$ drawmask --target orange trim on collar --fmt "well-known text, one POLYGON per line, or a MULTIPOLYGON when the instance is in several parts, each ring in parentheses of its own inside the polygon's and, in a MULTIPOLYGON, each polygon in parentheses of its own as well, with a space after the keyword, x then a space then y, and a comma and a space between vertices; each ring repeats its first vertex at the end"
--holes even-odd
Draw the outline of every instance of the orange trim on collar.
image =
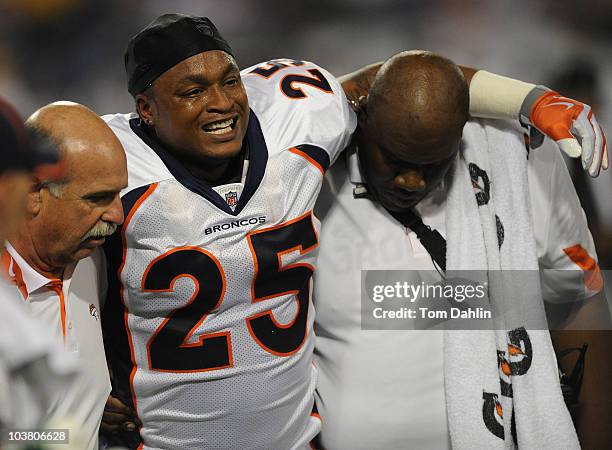
POLYGON ((20 268, 16 263, 7 250, 5 249, 2 253, 0 260, 0 269, 3 275, 12 283, 16 285, 25 301, 28 299, 28 293, 23 277, 22 272, 20 268), (13 275, 11 275, 11 270, 12 268, 13 275))

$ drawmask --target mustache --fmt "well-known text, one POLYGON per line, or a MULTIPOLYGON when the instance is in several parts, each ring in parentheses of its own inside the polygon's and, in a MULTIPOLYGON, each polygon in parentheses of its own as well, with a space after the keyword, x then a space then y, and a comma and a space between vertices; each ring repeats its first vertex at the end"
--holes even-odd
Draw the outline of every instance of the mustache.
POLYGON ((92 238, 100 238, 109 236, 113 234, 117 230, 118 225, 104 221, 100 221, 90 229, 86 235, 84 236, 83 241, 92 238))

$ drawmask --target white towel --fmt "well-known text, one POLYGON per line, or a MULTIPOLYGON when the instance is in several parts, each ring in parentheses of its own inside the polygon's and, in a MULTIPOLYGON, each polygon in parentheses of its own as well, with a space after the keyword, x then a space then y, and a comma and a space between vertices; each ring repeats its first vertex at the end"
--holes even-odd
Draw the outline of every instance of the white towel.
POLYGON ((452 277, 453 270, 486 270, 478 281, 487 281, 494 326, 489 330, 444 331, 445 388, 451 441, 454 449, 580 449, 574 427, 563 400, 559 382, 556 359, 546 326, 543 301, 541 297, 536 250, 529 204, 526 152, 522 133, 512 125, 495 121, 495 128, 486 121, 470 121, 464 129, 462 149, 454 166, 448 194, 446 215, 448 275, 452 277))

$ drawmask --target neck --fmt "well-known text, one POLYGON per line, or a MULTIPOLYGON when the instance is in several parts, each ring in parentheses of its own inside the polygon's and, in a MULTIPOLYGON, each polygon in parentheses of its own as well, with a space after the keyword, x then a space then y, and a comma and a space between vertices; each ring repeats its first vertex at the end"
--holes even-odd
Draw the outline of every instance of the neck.
POLYGON ((19 254, 35 271, 48 278, 57 278, 61 279, 63 275, 65 267, 58 267, 45 261, 43 257, 38 252, 30 234, 25 232, 20 232, 8 241, 19 254))
POLYGON ((241 178, 244 158, 244 152, 230 159, 218 163, 210 164, 200 161, 191 161, 185 160, 181 161, 192 175, 212 186, 216 186, 235 182, 239 182, 241 178))
POLYGON ((235 167, 235 159, 232 160, 221 163, 223 164, 212 166, 205 166, 201 164, 195 164, 185 163, 185 166, 192 175, 212 186, 226 184, 236 177, 240 177, 240 172, 236 172, 235 167))
MULTIPOLYGON (((184 153, 174 151, 170 153, 183 164, 192 175, 212 186, 216 186, 233 182, 239 182, 241 177, 245 152, 244 147, 239 154, 227 160, 215 160, 211 158, 203 161, 202 158, 195 159, 184 153)), ((147 134, 160 145, 167 149, 170 148, 157 137, 155 130, 145 125, 141 125, 147 134)))

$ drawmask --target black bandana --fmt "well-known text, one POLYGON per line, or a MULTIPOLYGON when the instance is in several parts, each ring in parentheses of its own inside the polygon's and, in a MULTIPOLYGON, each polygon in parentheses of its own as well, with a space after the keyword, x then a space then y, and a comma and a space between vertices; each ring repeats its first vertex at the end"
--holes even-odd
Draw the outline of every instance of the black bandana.
POLYGON ((125 55, 125 66, 128 79, 128 91, 134 96, 140 93, 163 73, 185 59, 202 52, 214 50, 220 50, 232 55, 231 47, 223 38, 215 26, 208 18, 174 14, 166 14, 159 17, 130 40, 125 55))

